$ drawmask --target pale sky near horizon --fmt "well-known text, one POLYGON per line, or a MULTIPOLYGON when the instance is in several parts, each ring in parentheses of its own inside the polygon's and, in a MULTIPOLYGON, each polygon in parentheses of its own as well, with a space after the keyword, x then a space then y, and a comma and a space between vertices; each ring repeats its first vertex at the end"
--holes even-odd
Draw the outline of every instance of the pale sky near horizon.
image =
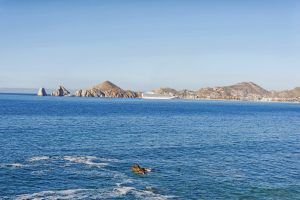
POLYGON ((227 0, 209 0, 205 1, 197 0, 81 0, 26 0, 0 0, 0 88, 35 88, 39 87, 54 88, 61 83, 69 89, 84 88, 104 81, 109 80, 125 89, 139 90, 144 91, 159 87, 164 87, 197 89, 203 87, 228 85, 243 81, 252 81, 267 89, 291 89, 300 85, 300 0, 255 0, 249 1, 227 0))

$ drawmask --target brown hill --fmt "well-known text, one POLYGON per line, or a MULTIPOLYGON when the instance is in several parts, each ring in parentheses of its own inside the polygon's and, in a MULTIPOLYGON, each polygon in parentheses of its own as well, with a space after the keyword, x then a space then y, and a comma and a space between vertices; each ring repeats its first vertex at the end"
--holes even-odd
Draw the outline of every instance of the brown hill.
POLYGON ((106 81, 102 83, 89 88, 84 90, 79 90, 75 92, 75 96, 84 97, 101 97, 120 98, 136 98, 140 95, 137 93, 132 91, 126 90, 121 89, 121 88, 114 84, 109 81, 106 81))
POLYGON ((272 92, 269 96, 272 98, 276 98, 278 100, 298 100, 296 99, 300 100, 300 87, 297 87, 291 90, 277 91, 272 92))
POLYGON ((221 87, 209 88, 203 88, 197 91, 196 90, 196 94, 197 98, 202 98, 221 99, 225 99, 250 100, 257 100, 262 98, 268 95, 270 91, 268 91, 263 88, 252 82, 243 82, 234 85, 221 87))
POLYGON ((207 88, 202 88, 196 91, 186 90, 177 91, 177 90, 170 88, 161 88, 153 90, 153 92, 160 94, 170 94, 176 96, 180 98, 191 99, 199 98, 208 99, 226 99, 249 100, 257 100, 262 98, 268 95, 270 92, 252 82, 244 82, 233 85, 221 87, 207 88))

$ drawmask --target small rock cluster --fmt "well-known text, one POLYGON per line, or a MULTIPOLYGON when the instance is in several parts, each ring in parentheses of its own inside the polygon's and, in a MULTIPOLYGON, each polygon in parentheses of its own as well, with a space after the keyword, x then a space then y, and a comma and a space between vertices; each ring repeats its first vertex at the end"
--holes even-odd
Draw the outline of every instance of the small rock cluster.
POLYGON ((70 93, 65 87, 61 86, 58 86, 60 87, 52 92, 52 96, 66 96, 70 95, 70 93))

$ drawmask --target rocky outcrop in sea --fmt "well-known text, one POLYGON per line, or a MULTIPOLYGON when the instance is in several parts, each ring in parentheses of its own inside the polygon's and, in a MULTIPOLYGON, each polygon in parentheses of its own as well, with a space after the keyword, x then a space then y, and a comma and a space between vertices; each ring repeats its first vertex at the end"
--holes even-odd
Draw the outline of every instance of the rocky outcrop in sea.
POLYGON ((70 93, 65 87, 61 86, 58 86, 60 87, 52 92, 52 96, 66 96, 70 95, 70 93))
POLYGON ((47 96, 46 90, 43 88, 39 88, 38 93, 37 91, 37 96, 47 96))

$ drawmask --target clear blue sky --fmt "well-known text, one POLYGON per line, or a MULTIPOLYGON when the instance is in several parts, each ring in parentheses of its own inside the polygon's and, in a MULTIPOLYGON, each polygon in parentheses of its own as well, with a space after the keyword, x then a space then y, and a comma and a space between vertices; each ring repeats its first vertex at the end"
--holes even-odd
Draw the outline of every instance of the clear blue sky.
POLYGON ((126 89, 147 90, 162 86, 167 86, 179 89, 187 88, 194 89, 209 86, 227 85, 242 81, 253 81, 268 89, 288 89, 300 85, 300 0, 205 0, 99 0, 0 0, 0 87, 14 87, 33 88, 40 87, 53 88, 60 84, 72 89, 83 88, 106 80, 110 80, 126 89))

